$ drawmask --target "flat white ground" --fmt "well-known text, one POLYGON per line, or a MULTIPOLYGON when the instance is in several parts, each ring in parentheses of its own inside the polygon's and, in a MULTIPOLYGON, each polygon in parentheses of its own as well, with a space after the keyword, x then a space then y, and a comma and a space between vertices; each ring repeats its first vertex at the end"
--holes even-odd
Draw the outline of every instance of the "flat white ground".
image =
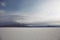
POLYGON ((60 40, 60 28, 0 28, 0 36, 2 40, 60 40))

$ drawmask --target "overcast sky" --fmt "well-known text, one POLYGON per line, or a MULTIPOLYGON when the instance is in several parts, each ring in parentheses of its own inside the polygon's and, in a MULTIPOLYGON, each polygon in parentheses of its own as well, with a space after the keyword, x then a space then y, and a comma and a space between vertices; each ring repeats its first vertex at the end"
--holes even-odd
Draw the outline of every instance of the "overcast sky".
MULTIPOLYGON (((2 4, 5 8, 3 9, 7 12, 6 16, 7 14, 11 15, 15 15, 16 17, 16 15, 20 17, 17 18, 17 17, 14 19, 13 20, 20 23, 30 23, 39 22, 43 22, 56 21, 60 21, 60 0, 3 0, 5 3, 6 4, 2 3, 2 4)), ((0 8, 1 8, 1 7, 0 6, 0 8)), ((11 18, 12 18, 12 17, 11 16, 11 18)))

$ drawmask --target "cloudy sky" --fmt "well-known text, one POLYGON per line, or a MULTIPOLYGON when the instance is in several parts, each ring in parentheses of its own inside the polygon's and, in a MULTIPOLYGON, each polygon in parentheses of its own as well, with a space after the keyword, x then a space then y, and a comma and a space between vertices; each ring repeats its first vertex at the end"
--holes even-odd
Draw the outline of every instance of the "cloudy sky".
POLYGON ((56 21, 56 24, 60 24, 59 22, 60 22, 60 0, 3 0, 3 1, 1 0, 2 3, 0 3, 1 4, 0 6, 0 13, 3 13, 3 16, 7 16, 7 17, 2 17, 2 19, 1 20, 5 21, 8 20, 9 21, 10 20, 10 21, 15 21, 20 23, 48 22, 48 23, 50 22, 53 21, 53 24, 54 24, 54 22, 56 21), (1 5, 4 7, 2 8, 1 5), (10 18, 12 18, 10 19, 10 18), (2 9, 3 9, 3 10, 2 9), (7 17, 8 17, 8 18, 7 17), (7 19, 6 18, 7 18, 7 19), (4 20, 3 19, 4 19, 4 20), (6 19, 6 20, 5 20, 6 19))

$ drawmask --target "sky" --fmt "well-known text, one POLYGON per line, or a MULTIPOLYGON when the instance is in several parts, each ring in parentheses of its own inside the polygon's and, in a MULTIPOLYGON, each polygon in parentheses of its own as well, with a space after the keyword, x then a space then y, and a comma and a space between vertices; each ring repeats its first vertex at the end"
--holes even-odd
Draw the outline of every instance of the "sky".
MULTIPOLYGON (((43 22, 47 22, 47 23, 51 22, 53 25, 55 23, 55 21, 57 23, 56 24, 60 24, 59 21, 60 22, 60 0, 3 0, 0 6, 1 6, 2 4, 3 7, 0 11, 2 11, 5 13, 2 14, 8 17, 8 18, 7 19, 3 17, 2 21, 4 18, 5 19, 9 21, 10 20, 11 21, 15 21, 19 23, 30 23, 41 22, 39 23, 43 22), (12 20, 8 19, 9 18, 13 19, 12 20), (3 9, 4 10, 2 10, 2 9, 3 9), (4 11, 5 11, 6 12, 4 12, 4 11), (10 16, 9 17, 9 15, 10 15, 10 16), (53 20, 53 23, 52 22, 53 20), (57 21, 59 22, 57 22, 56 21, 57 21)), ((0 8, 1 8, 2 7, 0 7, 0 8)), ((4 21, 5 21, 6 20, 4 20, 4 21)))

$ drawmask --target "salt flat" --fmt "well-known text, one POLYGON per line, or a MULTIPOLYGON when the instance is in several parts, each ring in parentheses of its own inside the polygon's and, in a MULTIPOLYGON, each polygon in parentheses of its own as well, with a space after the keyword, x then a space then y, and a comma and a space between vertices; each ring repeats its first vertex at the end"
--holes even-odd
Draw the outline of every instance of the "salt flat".
POLYGON ((60 28, 0 28, 0 36, 2 40, 60 40, 60 28))

